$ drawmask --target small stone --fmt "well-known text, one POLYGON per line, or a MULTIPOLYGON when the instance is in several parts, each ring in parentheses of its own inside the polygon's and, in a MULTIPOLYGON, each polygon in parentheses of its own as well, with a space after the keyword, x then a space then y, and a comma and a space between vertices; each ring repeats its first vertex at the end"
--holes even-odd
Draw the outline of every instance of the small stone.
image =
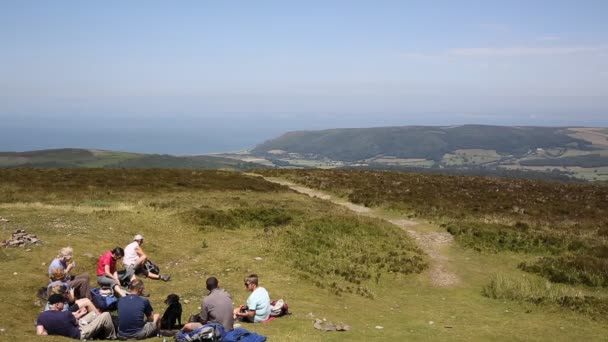
POLYGON ((4 328, 0 328, 0 333, 4 333, 5 331, 5 329, 4 328))
POLYGON ((432 321, 429 321, 428 324, 430 325, 432 325, 436 322, 432 321))
POLYGON ((232 269, 228 268, 224 270, 227 272, 230 272, 231 270, 232 269))
POLYGON ((41 265, 44 266, 46 265, 46 262, 42 262, 41 265))
POLYGON ((258 261, 262 260, 262 257, 255 257, 254 259, 258 261))
POLYGON ((29 252, 32 250, 29 248, 24 251, 29 252))
POLYGON ((508 311, 510 310, 505 310, 506 313, 510 312, 508 311))
POLYGON ((18 273, 16 272, 14 272, 13 275, 18 275, 18 273))
POLYGON ((384 329, 384 327, 382 326, 375 326, 375 328, 379 330, 384 329))
POLYGON ((188 299, 184 299, 184 303, 187 304, 189 303, 189 300, 188 299))

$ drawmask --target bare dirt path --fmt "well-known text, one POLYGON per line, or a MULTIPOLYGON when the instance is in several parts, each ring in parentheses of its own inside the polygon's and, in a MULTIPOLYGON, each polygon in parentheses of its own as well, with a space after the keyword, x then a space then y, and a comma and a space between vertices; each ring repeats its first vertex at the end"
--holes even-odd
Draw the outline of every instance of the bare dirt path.
POLYGON ((433 286, 442 287, 449 287, 457 285, 459 281, 458 277, 449 268, 449 259, 445 252, 445 248, 453 243, 453 237, 448 232, 442 231, 424 231, 416 228, 420 225, 417 221, 408 219, 392 219, 384 215, 374 212, 369 208, 336 198, 330 195, 320 191, 302 186, 282 179, 272 178, 264 178, 268 181, 287 186, 295 191, 312 197, 316 197, 345 207, 356 213, 385 220, 405 230, 416 242, 423 251, 428 254, 431 260, 431 266, 429 272, 430 280, 433 286))

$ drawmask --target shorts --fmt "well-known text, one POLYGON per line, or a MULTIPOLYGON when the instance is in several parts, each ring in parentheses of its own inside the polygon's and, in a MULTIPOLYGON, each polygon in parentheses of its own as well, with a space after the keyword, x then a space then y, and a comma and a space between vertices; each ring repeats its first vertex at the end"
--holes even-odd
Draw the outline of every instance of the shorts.
POLYGON ((126 338, 130 339, 134 338, 138 340, 156 336, 158 332, 157 326, 152 322, 146 322, 144 326, 137 332, 136 333, 127 335, 123 334, 119 331, 118 335, 122 338, 126 338))

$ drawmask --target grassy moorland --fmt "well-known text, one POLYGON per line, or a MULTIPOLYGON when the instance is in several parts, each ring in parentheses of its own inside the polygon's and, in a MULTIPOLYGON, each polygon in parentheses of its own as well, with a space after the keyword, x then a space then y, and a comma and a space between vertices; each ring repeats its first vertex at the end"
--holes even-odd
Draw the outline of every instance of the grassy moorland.
MULTIPOLYGON (((245 326, 276 341, 351 341, 556 340, 602 340, 608 331, 600 307, 603 288, 549 283, 536 274, 523 271, 516 266, 531 259, 528 254, 507 249, 499 253, 456 246, 447 247, 444 251, 450 266, 461 280, 456 286, 436 287, 429 282, 428 271, 432 261, 403 230, 380 219, 357 215, 327 201, 301 195, 257 177, 227 171, 66 169, 60 170, 0 170, 0 215, 11 222, 0 222, 0 236, 6 240, 15 229, 22 228, 44 240, 41 246, 0 249, 0 340, 37 341, 32 323, 41 308, 34 294, 37 288, 46 284, 46 268, 59 249, 67 244, 75 248, 76 272, 94 272, 97 256, 116 246, 125 246, 136 232, 147 237, 143 248, 173 279, 167 283, 145 280, 155 311, 163 312, 165 295, 175 293, 181 295, 185 316, 198 310, 206 277, 215 275, 233 296, 235 303, 242 303, 248 295, 242 285, 242 277, 257 272, 273 298, 285 298, 293 315, 265 324, 245 326), (313 316, 353 326, 352 332, 320 332, 312 327, 313 316), (585 295, 593 295, 595 299, 585 301, 585 295)), ((399 217, 405 210, 399 206, 388 214, 399 217)), ((421 223, 420 229, 440 229, 434 225, 421 223)), ((63 341, 68 339, 45 336, 44 341, 63 341)), ((297 173, 280 175, 296 178, 297 173)), ((340 174, 345 182, 348 174, 340 174)))
MULTIPOLYGON (((322 333, 313 329, 309 312, 317 317, 350 324, 356 329, 352 336, 354 340, 370 340, 380 336, 357 308, 369 305, 372 311, 388 305, 384 293, 396 284, 416 281, 416 275, 426 268, 426 258, 403 231, 381 220, 355 216, 341 208, 295 194, 284 187, 253 177, 227 171, 82 169, 18 170, 0 170, 0 215, 11 222, 0 222, 0 235, 7 240, 15 229, 24 229, 43 240, 43 245, 24 248, 4 248, 0 250, 0 327, 2 340, 35 341, 33 322, 41 308, 35 294, 37 288, 47 283, 46 268, 59 249, 67 245, 74 247, 77 271, 94 274, 97 256, 116 246, 125 246, 136 232, 146 236, 145 249, 173 279, 169 283, 145 281, 153 306, 162 313, 166 294, 177 293, 183 298, 184 316, 197 312, 206 277, 216 275, 232 295, 236 304, 244 302, 248 293, 242 288, 242 278, 250 273, 257 273, 274 298, 285 298, 295 314, 270 324, 247 327, 277 340, 321 339, 322 333)), ((333 340, 341 340, 340 333, 334 332, 333 340)), ((385 319, 377 318, 374 322, 381 325, 385 319)), ((44 338, 49 342, 62 338, 44 338)))
POLYGON ((608 312, 606 297, 608 284, 608 187, 589 184, 572 184, 476 177, 467 177, 381 172, 307 170, 268 170, 259 172, 267 176, 286 178, 309 187, 334 193, 352 202, 413 218, 428 220, 442 227, 452 234, 461 247, 475 251, 480 256, 513 254, 522 259, 515 266, 525 272, 542 276, 553 284, 565 284, 578 287, 585 294, 572 299, 572 294, 555 295, 551 290, 537 291, 539 283, 527 280, 489 279, 483 291, 487 296, 500 299, 509 298, 537 303, 551 303, 598 317, 608 312))

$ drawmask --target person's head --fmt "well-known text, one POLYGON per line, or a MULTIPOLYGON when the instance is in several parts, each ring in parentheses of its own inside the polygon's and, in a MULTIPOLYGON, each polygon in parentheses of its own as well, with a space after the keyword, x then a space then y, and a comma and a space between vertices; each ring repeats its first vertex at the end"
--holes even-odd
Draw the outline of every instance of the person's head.
POLYGON ((49 305, 55 309, 55 310, 62 311, 65 300, 64 296, 60 294, 52 294, 48 299, 49 305))
POLYGON ((64 296, 67 291, 66 286, 62 284, 58 284, 51 287, 51 295, 56 294, 63 296, 64 296))
POLYGON ((244 285, 245 285, 248 291, 254 291, 258 286, 258 276, 255 274, 250 274, 249 276, 245 277, 244 281, 244 285))
POLYGON ((119 247, 115 247, 111 252, 114 259, 117 260, 122 258, 123 256, 124 258, 124 252, 123 248, 119 247))
POLYGON ((59 252, 57 256, 57 258, 62 260, 66 262, 71 260, 73 256, 73 248, 69 247, 63 247, 59 252))
POLYGON ((206 287, 208 291, 211 291, 217 288, 218 288, 219 284, 218 279, 214 277, 208 277, 206 281, 206 287))
POLYGON ((138 234, 134 236, 133 241, 139 242, 138 243, 139 245, 143 244, 144 238, 142 235, 138 234))
POLYGON ((140 295, 143 293, 144 288, 144 284, 142 280, 137 278, 137 279, 132 280, 129 284, 128 287, 130 293, 140 295))
POLYGON ((54 268, 51 273, 50 277, 51 281, 58 281, 63 280, 66 278, 66 274, 64 269, 60 268, 54 268))

